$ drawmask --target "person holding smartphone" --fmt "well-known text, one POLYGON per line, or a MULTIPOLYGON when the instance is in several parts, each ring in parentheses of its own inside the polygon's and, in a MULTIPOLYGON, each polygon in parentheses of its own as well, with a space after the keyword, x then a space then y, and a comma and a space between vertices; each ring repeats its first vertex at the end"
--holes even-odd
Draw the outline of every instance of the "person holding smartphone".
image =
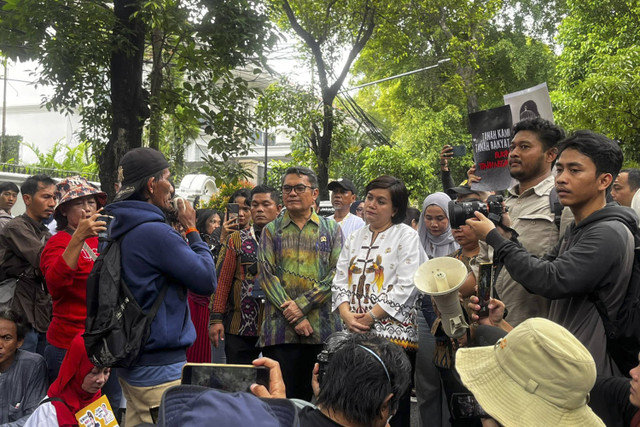
POLYGON ((261 349, 256 346, 262 321, 263 303, 252 295, 258 269, 257 262, 257 249, 262 230, 266 225, 277 217, 281 209, 278 192, 269 186, 260 185, 251 190, 250 199, 253 226, 232 233, 228 239, 224 254, 220 259, 218 287, 213 300, 209 331, 209 337, 214 347, 219 349, 223 342, 227 363, 236 364, 249 364, 258 357, 261 349))
POLYGON ((86 318, 86 281, 98 255, 98 233, 106 230, 106 223, 99 218, 99 211, 106 203, 107 195, 81 176, 73 176, 64 179, 56 184, 55 196, 58 202, 54 212, 58 233, 47 242, 40 257, 40 267, 53 301, 53 317, 47 332, 47 344, 44 353, 48 368, 50 380, 55 379, 65 354, 69 348, 72 340, 77 334, 83 332, 86 318))
MULTIPOLYGON (((249 201, 250 199, 250 189, 243 188, 236 191, 230 196, 225 214, 224 221, 221 228, 220 241, 224 246, 230 234, 236 231, 245 229, 249 227, 251 216, 249 201)), ((218 260, 223 259, 219 255, 218 260)))
POLYGON ((443 192, 448 193, 448 190, 456 186, 451 175, 449 167, 449 160, 453 157, 463 157, 466 153, 466 147, 463 145, 452 146, 447 144, 442 147, 439 158, 439 162, 441 174, 441 180, 443 187, 443 192))
MULTIPOLYGON (((219 274, 227 250, 229 237, 235 232, 241 230, 246 230, 250 224, 250 206, 249 208, 250 193, 249 189, 244 188, 235 191, 229 198, 224 214, 222 226, 215 230, 212 236, 212 252, 216 266, 216 270, 219 274)), ((212 363, 227 363, 226 356, 225 343, 223 338, 214 342, 212 336, 211 328, 213 325, 211 318, 209 318, 209 341, 211 341, 212 363)), ((213 307, 215 296, 215 292, 208 301, 207 307, 213 307)))

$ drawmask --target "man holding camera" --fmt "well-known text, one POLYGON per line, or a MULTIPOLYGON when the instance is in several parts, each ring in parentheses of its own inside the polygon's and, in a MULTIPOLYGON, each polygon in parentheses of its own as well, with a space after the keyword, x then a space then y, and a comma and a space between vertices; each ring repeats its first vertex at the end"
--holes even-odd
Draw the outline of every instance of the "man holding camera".
POLYGON ((622 206, 626 206, 631 207, 633 198, 640 187, 640 170, 635 168, 630 168, 621 170, 613 185, 611 193, 612 198, 622 206))
POLYGON ((312 371, 317 355, 322 349, 322 343, 331 334, 342 329, 340 318, 331 308, 331 286, 342 245, 342 234, 338 225, 335 221, 319 217, 313 209, 315 200, 318 196, 317 177, 312 170, 302 167, 293 167, 286 170, 282 182, 282 194, 286 212, 280 217, 269 223, 263 230, 258 253, 259 264, 257 282, 266 294, 264 313, 259 343, 263 348, 263 355, 279 361, 289 397, 310 400, 312 393, 310 384, 312 371))
MULTIPOLYGON (((479 239, 484 240, 494 248, 494 260, 503 264, 513 279, 519 282, 526 291, 551 299, 548 318, 566 328, 578 338, 592 354, 600 375, 619 374, 607 354, 605 330, 599 313, 591 299, 594 294, 603 304, 610 319, 616 319, 626 293, 634 260, 634 233, 637 228, 637 215, 631 209, 606 202, 606 193, 621 168, 623 156, 619 146, 603 135, 588 131, 578 131, 560 143, 557 165, 556 188, 560 202, 571 209, 575 219, 557 245, 542 258, 532 256, 513 239, 513 233, 496 228, 495 224, 479 212, 465 222, 475 231, 479 239)), ((501 220, 508 225, 509 215, 505 214, 501 220)))
MULTIPOLYGON (((552 192, 554 185, 552 169, 558 155, 557 144, 564 136, 564 131, 550 122, 541 118, 519 121, 513 128, 513 137, 509 153, 509 167, 511 176, 519 182, 509 190, 509 195, 505 201, 512 223, 511 227, 518 232, 518 240, 529 253, 540 257, 550 251, 559 239, 559 227, 556 220, 560 212, 554 211, 552 192)), ((507 270, 502 267, 495 283, 495 290, 508 309, 508 320, 514 326, 531 317, 548 317, 550 304, 550 300, 542 296, 531 294, 512 278, 507 270)), ((469 175, 472 181, 478 180, 477 176, 469 175)), ((561 210, 562 206, 558 203, 555 208, 561 210)))
POLYGON ((114 217, 111 227, 110 238, 121 239, 121 268, 122 277, 141 308, 147 313, 161 293, 168 280, 166 294, 151 324, 149 337, 142 350, 136 365, 131 368, 117 370, 123 393, 127 401, 126 425, 133 426, 146 422, 153 422, 148 409, 159 405, 163 392, 169 387, 180 383, 182 368, 186 361, 186 350, 196 340, 196 332, 190 317, 187 302, 187 289, 199 295, 210 295, 216 286, 215 268, 212 256, 207 244, 202 241, 195 225, 195 211, 190 204, 181 199, 177 200, 178 220, 186 231, 187 244, 178 232, 166 223, 166 215, 171 209, 171 195, 173 187, 170 181, 169 164, 161 153, 149 148, 136 148, 126 153, 121 160, 118 172, 122 186, 107 209, 114 217))

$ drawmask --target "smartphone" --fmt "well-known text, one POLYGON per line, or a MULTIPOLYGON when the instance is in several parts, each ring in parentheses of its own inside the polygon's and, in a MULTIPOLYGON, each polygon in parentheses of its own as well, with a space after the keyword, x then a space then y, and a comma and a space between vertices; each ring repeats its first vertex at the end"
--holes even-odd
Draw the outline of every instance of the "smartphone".
POLYGON ((239 210, 239 204, 235 203, 228 203, 227 206, 227 219, 236 219, 238 218, 239 210))
POLYGON ((97 217, 97 221, 103 221, 107 224, 105 225, 106 229, 98 233, 98 249, 100 253, 105 248, 107 244, 109 239, 109 235, 110 225, 114 217, 110 215, 101 215, 97 217))
POLYGON ((466 155, 466 147, 467 146, 463 145, 452 146, 452 157, 461 157, 465 155, 466 155))
POLYGON ((232 392, 250 392, 250 385, 255 384, 263 385, 268 388, 269 382, 269 369, 262 366, 244 365, 199 363, 188 363, 183 367, 181 384, 186 384, 197 385, 232 392))
POLYGON ((477 282, 479 305, 481 307, 477 314, 480 318, 488 317, 489 313, 488 305, 490 301, 492 290, 492 279, 493 263, 480 263, 479 268, 479 277, 477 282))

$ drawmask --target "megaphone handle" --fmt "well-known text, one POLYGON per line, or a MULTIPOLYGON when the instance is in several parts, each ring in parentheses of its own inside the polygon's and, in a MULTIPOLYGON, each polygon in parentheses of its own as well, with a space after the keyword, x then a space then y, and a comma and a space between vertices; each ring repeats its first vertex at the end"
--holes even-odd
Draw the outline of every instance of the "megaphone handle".
POLYGON ((450 323, 450 328, 452 337, 459 338, 465 333, 460 334, 460 332, 469 328, 468 324, 464 319, 462 315, 458 315, 449 319, 450 323))

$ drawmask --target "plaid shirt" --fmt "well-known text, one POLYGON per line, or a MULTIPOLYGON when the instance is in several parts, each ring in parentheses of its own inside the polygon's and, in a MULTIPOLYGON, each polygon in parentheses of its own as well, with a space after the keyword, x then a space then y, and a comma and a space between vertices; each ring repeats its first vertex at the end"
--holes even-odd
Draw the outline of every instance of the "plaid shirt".
POLYGON ((270 223, 263 230, 258 253, 259 262, 257 278, 267 297, 259 345, 264 346, 283 344, 321 344, 332 333, 342 329, 341 321, 337 313, 331 311, 331 286, 342 244, 342 234, 338 225, 335 221, 320 217, 314 212, 301 230, 286 213, 270 223), (306 337, 295 333, 294 326, 288 322, 283 315, 280 306, 287 300, 294 300, 313 328, 313 335, 306 337))

